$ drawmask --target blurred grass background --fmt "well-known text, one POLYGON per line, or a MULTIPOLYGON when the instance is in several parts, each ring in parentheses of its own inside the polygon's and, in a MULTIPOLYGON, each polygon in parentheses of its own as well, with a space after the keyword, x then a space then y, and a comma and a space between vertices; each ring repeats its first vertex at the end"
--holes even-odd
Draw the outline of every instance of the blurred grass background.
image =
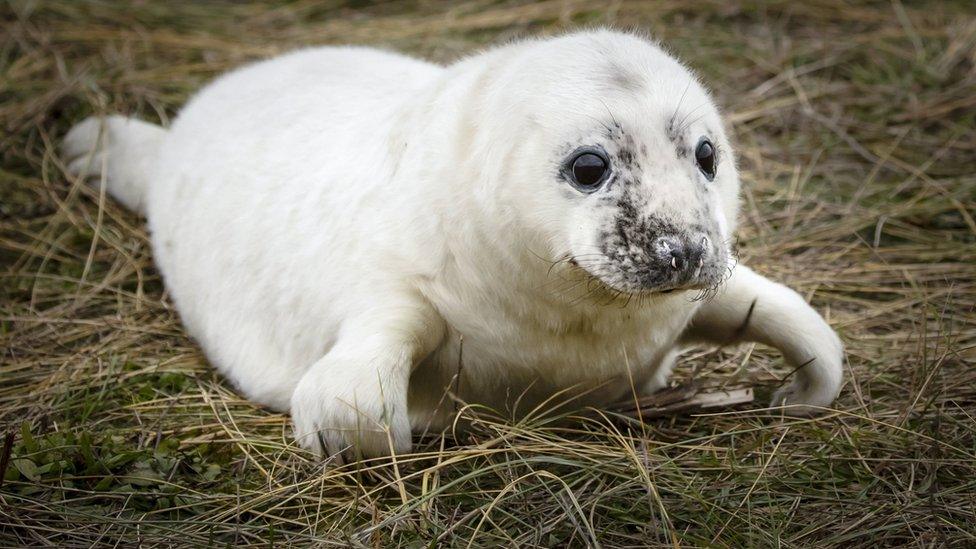
MULTIPOLYGON (((696 546, 741 547, 975 546, 976 540, 976 9, 971 2, 864 2, 825 0, 752 2, 432 1, 386 3, 326 1, 252 2, 5 1, 0 4, 0 415, 0 546, 330 545, 375 547, 494 546, 696 546), (782 419, 762 410, 658 420, 642 425, 592 415, 571 429, 554 427, 546 414, 517 423, 480 416, 470 437, 432 436, 417 440, 414 456, 329 469, 292 445, 287 418, 247 403, 214 373, 181 328, 154 269, 142 221, 64 175, 56 144, 70 125, 93 113, 121 113, 167 123, 196 89, 228 68, 305 45, 351 43, 393 48, 444 62, 512 38, 603 24, 640 29, 664 41, 710 83, 732 126, 745 186, 739 255, 755 269, 801 290, 827 317, 848 344, 848 382, 834 412, 813 420, 782 419)), ((750 346, 690 353, 676 372, 679 380, 770 386, 789 372, 776 353, 750 346)))

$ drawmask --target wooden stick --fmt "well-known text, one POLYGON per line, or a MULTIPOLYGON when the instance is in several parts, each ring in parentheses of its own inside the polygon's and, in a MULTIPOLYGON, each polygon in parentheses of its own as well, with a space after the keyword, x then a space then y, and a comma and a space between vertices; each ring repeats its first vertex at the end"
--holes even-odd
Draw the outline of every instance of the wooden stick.
POLYGON ((630 417, 647 419, 709 411, 713 411, 753 402, 754 394, 752 388, 706 391, 694 383, 666 389, 640 399, 636 401, 623 402, 611 407, 611 410, 630 417))

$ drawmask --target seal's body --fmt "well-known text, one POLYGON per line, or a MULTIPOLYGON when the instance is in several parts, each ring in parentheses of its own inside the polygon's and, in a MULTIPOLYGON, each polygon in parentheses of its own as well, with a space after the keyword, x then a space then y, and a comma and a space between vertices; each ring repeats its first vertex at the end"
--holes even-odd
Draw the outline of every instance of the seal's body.
POLYGON ((86 176, 103 166, 110 193, 148 218, 155 257, 182 320, 215 365, 250 398, 292 414, 299 443, 329 453, 353 446, 369 455, 409 449, 411 430, 442 427, 455 407, 444 394, 454 389, 460 398, 517 414, 556 394, 596 405, 664 386, 679 346, 694 341, 754 340, 777 346, 801 371, 775 398, 802 411, 831 403, 840 388, 842 349, 836 335, 797 294, 732 263, 728 249, 738 208, 738 178, 721 120, 706 92, 683 66, 652 44, 631 35, 597 31, 502 46, 444 68, 395 54, 360 48, 307 49, 230 73, 198 93, 168 130, 128 118, 88 119, 70 132, 64 146, 73 172, 86 176))

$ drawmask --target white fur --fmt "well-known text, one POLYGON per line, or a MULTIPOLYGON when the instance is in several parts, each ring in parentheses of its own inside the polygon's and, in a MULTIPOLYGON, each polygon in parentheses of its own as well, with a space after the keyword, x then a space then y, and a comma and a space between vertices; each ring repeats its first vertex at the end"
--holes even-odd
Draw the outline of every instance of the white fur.
POLYGON ((664 385, 679 344, 691 339, 725 343, 758 300, 745 338, 775 345, 795 366, 814 359, 776 399, 791 404, 828 406, 841 385, 842 345, 824 321, 793 292, 739 266, 723 290, 704 304, 688 291, 659 294, 618 292, 612 267, 605 259, 575 267, 561 259, 592 255, 617 209, 597 206, 555 176, 564 150, 593 139, 611 119, 626 128, 640 157, 633 193, 642 209, 686 227, 707 204, 714 236, 729 241, 735 228, 739 181, 719 114, 705 91, 685 68, 653 44, 628 34, 596 31, 505 45, 445 67, 373 49, 328 47, 300 51, 233 71, 198 92, 168 130, 118 117, 83 122, 67 136, 65 146, 73 174, 93 175, 104 161, 109 192, 125 204, 147 214, 156 262, 185 324, 213 363, 251 399, 292 413, 297 441, 318 451, 337 452, 351 445, 368 455, 408 450, 411 429, 443 428, 453 408, 444 391, 456 387, 461 398, 518 414, 568 387, 581 403, 603 403, 664 385), (707 132, 722 152, 716 181, 705 183, 691 158, 680 158, 665 129, 675 118, 688 123, 679 146, 691 146, 707 132))

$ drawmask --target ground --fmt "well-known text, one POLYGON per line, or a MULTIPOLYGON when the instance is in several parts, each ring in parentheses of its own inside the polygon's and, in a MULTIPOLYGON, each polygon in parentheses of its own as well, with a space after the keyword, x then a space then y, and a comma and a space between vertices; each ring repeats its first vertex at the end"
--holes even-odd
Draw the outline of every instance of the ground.
MULTIPOLYGON (((717 546, 726 547, 974 546, 976 539, 976 7, 966 2, 729 2, 429 1, 390 4, 296 1, 273 3, 54 1, 9 0, 0 5, 0 404, 0 546, 308 544, 379 547, 717 546), (738 411, 631 422, 593 411, 570 427, 555 427, 546 413, 517 423, 478 413, 471 436, 435 435, 416 440, 417 455, 333 468, 292 445, 287 417, 250 404, 219 377, 182 329, 155 271, 144 225, 133 213, 66 176, 56 145, 70 125, 93 113, 122 113, 167 123, 193 91, 228 68, 304 45, 342 43, 380 45, 447 62, 491 44, 522 36, 604 24, 643 31, 660 39, 701 74, 727 112, 744 180, 740 257, 758 271, 798 288, 829 319, 847 345, 847 383, 834 411, 814 419, 785 419, 757 404, 738 411)), ((775 351, 752 345, 723 350, 702 349, 684 356, 676 379, 770 391, 789 372, 775 351)))

